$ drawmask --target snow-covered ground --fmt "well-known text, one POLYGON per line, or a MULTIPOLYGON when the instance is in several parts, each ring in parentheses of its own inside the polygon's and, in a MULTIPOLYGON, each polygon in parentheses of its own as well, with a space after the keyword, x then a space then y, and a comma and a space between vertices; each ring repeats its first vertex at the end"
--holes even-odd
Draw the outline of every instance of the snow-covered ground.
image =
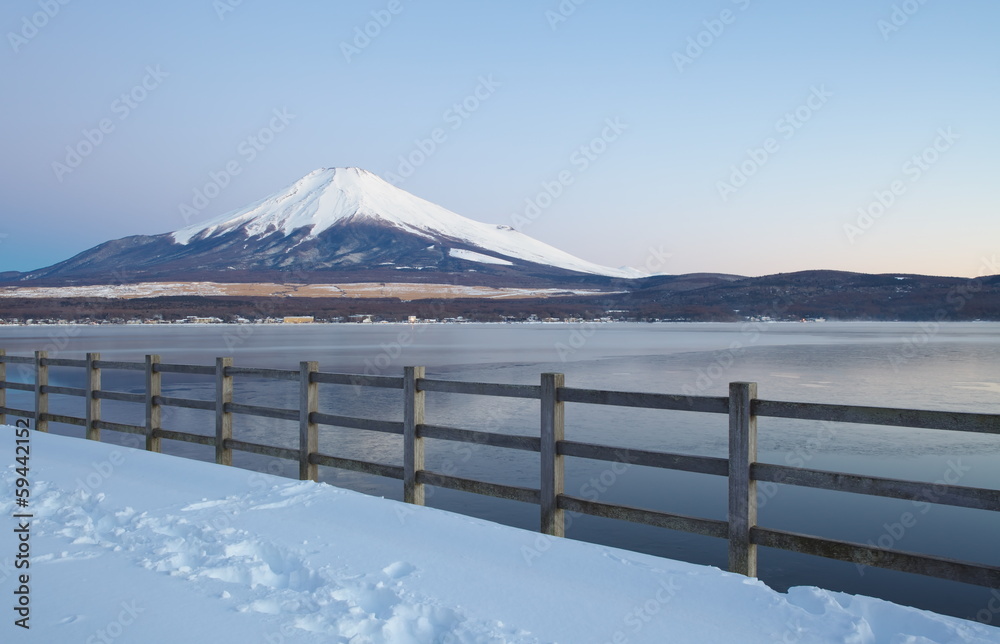
POLYGON ((705 567, 533 533, 429 508, 417 507, 330 487, 66 437, 31 432, 29 508, 16 510, 15 429, 0 427, 0 522, 0 588, 4 594, 1 642, 283 643, 298 642, 408 642, 729 643, 815 642, 901 644, 1000 642, 1000 629, 875 600, 802 586, 780 595, 758 581, 705 567), (30 569, 17 571, 11 564, 18 550, 17 511, 30 511, 30 569), (18 574, 30 573, 30 631, 15 627, 18 574))

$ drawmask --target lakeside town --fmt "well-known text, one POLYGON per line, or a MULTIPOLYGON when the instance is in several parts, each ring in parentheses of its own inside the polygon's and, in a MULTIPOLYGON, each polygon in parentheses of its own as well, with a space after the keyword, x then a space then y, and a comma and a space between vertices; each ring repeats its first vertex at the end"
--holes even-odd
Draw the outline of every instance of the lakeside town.
MULTIPOLYGON (((294 316, 251 318, 237 317, 228 319, 212 316, 189 316, 172 320, 155 317, 149 318, 117 318, 96 320, 89 318, 66 319, 58 318, 0 319, 0 325, 13 326, 32 326, 79 325, 92 326, 115 325, 213 325, 226 324, 249 325, 356 324, 450 324, 490 323, 507 324, 542 324, 547 323, 570 324, 618 323, 629 322, 653 323, 696 322, 689 318, 638 319, 628 315, 628 311, 616 311, 600 317, 540 317, 533 314, 526 317, 504 316, 499 320, 487 321, 460 316, 444 318, 424 318, 409 316, 405 319, 388 319, 378 315, 364 314, 326 318, 317 318, 313 316, 294 316)), ((747 316, 743 322, 827 322, 826 318, 792 318, 780 319, 767 316, 747 316)))

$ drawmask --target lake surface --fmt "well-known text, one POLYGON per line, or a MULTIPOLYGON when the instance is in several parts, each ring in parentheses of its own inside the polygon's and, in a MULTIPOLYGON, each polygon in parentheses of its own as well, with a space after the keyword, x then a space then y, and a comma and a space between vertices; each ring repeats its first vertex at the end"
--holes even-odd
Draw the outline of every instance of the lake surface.
MULTIPOLYGON (((0 347, 15 355, 46 348, 52 357, 78 358, 93 350, 109 360, 139 360, 150 352, 171 363, 213 364, 216 356, 234 356, 235 365, 295 369, 301 360, 319 361, 321 371, 400 376, 404 365, 425 365, 429 377, 537 385, 540 372, 564 372, 567 386, 724 396, 731 381, 757 381, 759 397, 768 399, 1000 413, 1000 323, 820 323, 698 324, 335 325, 0 327, 0 347)), ((1000 436, 760 418, 759 461, 932 482, 947 480, 965 486, 1000 488, 1000 436)), ((760 525, 999 565, 1000 517, 995 513, 792 487, 761 485, 760 525)), ((1000 625, 1000 614, 989 611, 992 590, 761 548, 760 578, 776 589, 805 584, 877 597, 1000 625)), ((724 478, 569 458, 566 491, 576 496, 724 520, 727 484, 724 478)), ((567 405, 567 437, 573 440, 719 457, 727 455, 727 419, 724 415, 567 405)), ((586 516, 571 516, 569 537, 726 568, 726 541, 586 516)), ((427 441, 427 468, 459 476, 534 487, 538 485, 538 455, 475 445, 427 441)), ((538 402, 428 393, 427 423, 537 436, 538 402)), ((538 507, 429 487, 428 505, 534 530, 538 527, 538 507)), ((321 384, 321 411, 400 421, 402 392, 321 384)), ((321 427, 322 452, 400 465, 402 453, 400 437, 321 427)), ((236 402, 291 408, 298 406, 296 384, 236 378, 236 402)), ((236 438, 294 447, 298 437, 295 423, 235 416, 236 438)), ((390 498, 402 498, 401 482, 321 468, 322 481, 390 498)), ((213 434, 212 413, 166 408, 162 419, 167 429, 213 434)), ((213 399, 212 379, 164 374, 164 395, 213 399)), ((237 453, 236 465, 296 477, 295 463, 237 453)), ((141 392, 144 384, 139 373, 104 371, 104 389, 141 392)), ((142 424, 142 406, 104 401, 104 419, 142 424)), ((212 461, 211 449, 164 441, 164 452, 212 461)), ((82 370, 51 369, 52 385, 82 386, 82 370)), ((51 411, 82 416, 82 400, 53 395, 51 411)), ((28 394, 8 392, 10 407, 31 407, 28 394)), ((52 425, 52 432, 80 436, 80 428, 52 425)), ((105 430, 105 441, 121 443, 130 438, 105 430)))

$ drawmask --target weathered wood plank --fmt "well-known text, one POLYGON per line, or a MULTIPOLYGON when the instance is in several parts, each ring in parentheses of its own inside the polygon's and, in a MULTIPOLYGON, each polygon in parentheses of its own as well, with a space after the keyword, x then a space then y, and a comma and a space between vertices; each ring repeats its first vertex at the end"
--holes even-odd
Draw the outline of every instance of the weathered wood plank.
POLYGON ((404 474, 403 467, 344 458, 336 457, 320 453, 314 453, 310 458, 311 463, 356 472, 376 475, 398 480, 403 480, 404 474))
POLYGON ((314 382, 322 383, 363 387, 371 387, 395 389, 403 389, 403 378, 397 377, 377 376, 373 376, 358 374, 346 374, 318 372, 313 376, 314 382))
POLYGON ((0 355, 0 362, 7 364, 17 364, 34 365, 34 357, 26 356, 0 355))
POLYGON ((773 464, 757 463, 751 467, 751 476, 760 481, 845 492, 994 511, 1000 511, 1000 490, 966 487, 944 484, 865 476, 836 472, 782 466, 773 464))
POLYGON ((565 438, 565 413, 564 404, 558 400, 558 390, 565 385, 565 374, 553 373, 542 373, 541 377, 540 392, 540 473, 540 531, 545 534, 561 537, 565 536, 565 522, 564 511, 559 508, 557 498, 564 493, 565 478, 564 459, 557 449, 557 444, 565 438))
POLYGON ((750 476, 750 467, 757 459, 757 422, 752 410, 752 403, 757 395, 757 384, 748 382, 730 382, 729 419, 729 507, 728 511, 729 571, 752 577, 757 577, 757 559, 756 546, 750 539, 750 530, 757 524, 757 482, 750 476))
POLYGON ((299 460, 300 449, 294 448, 287 448, 267 445, 233 439, 229 439, 225 441, 225 448, 231 450, 247 452, 259 455, 295 461, 299 460))
POLYGON ((94 397, 103 400, 110 400, 124 402, 144 404, 146 402, 146 398, 145 394, 120 392, 100 390, 94 392, 94 397))
POLYGON ((169 373, 191 375, 211 376, 215 375, 215 367, 206 365, 183 365, 162 363, 154 367, 158 373, 169 373))
POLYGON ((310 416, 318 411, 318 383, 312 381, 312 375, 318 371, 318 361, 304 361, 300 363, 299 381, 300 385, 299 408, 299 444, 300 448, 299 465, 299 476, 300 480, 318 481, 318 467, 310 461, 310 456, 318 451, 318 426, 310 416))
POLYGON ((404 501, 411 504, 425 505, 425 489, 419 477, 425 466, 425 450, 424 439, 419 436, 417 428, 424 423, 425 405, 425 393, 419 390, 418 383, 425 375, 425 367, 408 366, 404 368, 404 416, 403 425, 404 447, 404 501))
POLYGON ((402 435, 404 430, 402 422, 396 421, 389 421, 334 415, 317 412, 312 415, 313 421, 319 425, 333 426, 365 430, 393 434, 402 435))
POLYGON ((162 380, 161 375, 154 368, 160 361, 160 355, 145 355, 145 379, 146 387, 145 400, 146 434, 145 449, 151 452, 161 452, 161 441, 156 435, 156 431, 161 428, 162 409, 155 401, 155 398, 161 395, 162 380))
POLYGON ((85 397, 86 393, 85 389, 81 388, 54 386, 49 385, 43 387, 43 393, 54 395, 63 395, 79 397, 85 397))
POLYGON ((85 397, 86 439, 100 441, 100 430, 95 423, 101 419, 101 401, 95 394, 101 390, 101 370, 95 366, 100 359, 100 353, 87 353, 86 361, 87 367, 85 397))
POLYGON ((859 565, 883 568, 994 588, 1000 588, 1000 567, 961 561, 948 558, 874 547, 856 543, 822 538, 790 532, 754 527, 750 537, 756 545, 775 548, 854 563, 859 565))
POLYGON ((688 455, 617 447, 563 440, 556 446, 561 455, 605 461, 616 462, 720 476, 728 476, 728 460, 723 458, 688 455))
POLYGON ((653 393, 612 391, 572 388, 561 388, 559 394, 559 401, 567 402, 665 410, 689 411, 726 414, 729 402, 727 398, 717 397, 686 396, 682 395, 653 393))
POLYGON ((417 430, 419 437, 483 445, 532 452, 541 452, 541 440, 537 437, 511 435, 454 428, 445 426, 429 425, 424 424, 419 426, 417 430))
POLYGON ((297 421, 301 418, 299 410, 280 409, 236 403, 228 403, 224 405, 225 412, 282 420, 297 421))
POLYGON ((94 423, 98 429, 105 429, 125 433, 141 435, 146 435, 146 427, 137 425, 112 422, 108 421, 99 420, 94 423))
POLYGON ((35 402, 34 406, 36 414, 35 430, 41 432, 47 432, 49 428, 45 419, 49 409, 48 402, 48 396, 45 391, 49 381, 48 367, 42 363, 47 357, 47 351, 35 351, 35 402))
POLYGON ((761 416, 891 426, 984 433, 1000 434, 1000 414, 989 414, 873 407, 810 403, 783 402, 764 400, 757 400, 754 405, 756 415, 761 416))
POLYGON ((84 360, 59 358, 47 358, 44 360, 45 366, 54 367, 64 367, 85 368, 87 365, 84 360))
POLYGON ((225 376, 247 376, 287 381, 298 382, 300 378, 300 371, 243 367, 228 367, 225 376))
POLYGON ((144 371, 146 367, 144 362, 104 361, 102 360, 97 363, 96 367, 102 369, 119 370, 144 371))
POLYGON ((8 382, 3 383, 3 389, 17 390, 20 391, 35 392, 35 385, 33 384, 22 383, 12 382, 8 381, 8 382))
POLYGON ((86 419, 65 415, 49 413, 42 414, 42 419, 47 422, 52 422, 84 427, 86 426, 86 419))
POLYGON ((216 361, 215 370, 215 404, 208 409, 213 409, 215 413, 215 436, 214 443, 216 464, 232 466, 232 450, 226 447, 227 441, 233 437, 233 418, 231 412, 226 411, 226 405, 232 403, 234 386, 232 376, 226 374, 227 370, 232 367, 234 360, 230 357, 218 357, 216 361))
POLYGON ((171 407, 193 409, 207 411, 214 411, 216 407, 215 401, 211 401, 181 398, 160 396, 156 396, 153 401, 162 407, 171 407))
POLYGON ((514 500, 537 505, 540 503, 540 490, 534 489, 493 483, 446 475, 427 470, 422 470, 417 473, 418 483, 503 499, 514 500))
POLYGON ((527 399, 540 399, 540 387, 536 385, 524 385, 470 382, 442 380, 421 378, 418 384, 419 390, 446 393, 452 393, 498 397, 522 398, 527 399))
POLYGON ((3 406, 5 407, 0 407, 0 414, 2 414, 31 419, 35 419, 35 412, 31 410, 24 410, 3 406))
POLYGON ((201 435, 164 429, 159 429, 154 432, 157 438, 197 444, 212 447, 216 446, 216 440, 214 436, 201 435))
POLYGON ((604 503, 561 494, 558 501, 561 508, 566 511, 612 519, 621 520, 653 526, 725 539, 728 535, 728 525, 726 521, 702 518, 651 510, 616 504, 604 503))

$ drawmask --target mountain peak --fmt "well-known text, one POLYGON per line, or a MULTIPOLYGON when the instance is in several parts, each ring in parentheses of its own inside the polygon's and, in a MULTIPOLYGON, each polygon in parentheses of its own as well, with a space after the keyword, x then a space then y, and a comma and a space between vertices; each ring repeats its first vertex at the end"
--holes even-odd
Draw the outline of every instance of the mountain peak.
POLYGON ((370 171, 354 167, 316 169, 294 183, 249 206, 228 212, 216 218, 189 226, 173 233, 176 242, 185 245, 196 239, 202 239, 227 233, 242 227, 249 237, 256 237, 280 231, 286 235, 301 227, 311 227, 310 237, 314 237, 338 220, 366 211, 367 202, 380 195, 384 197, 397 189, 370 171))
POLYGON ((374 180, 384 183, 388 183, 381 179, 381 177, 370 171, 359 167, 327 167, 314 170, 295 183, 300 183, 312 178, 321 177, 329 183, 334 183, 344 188, 352 186, 363 187, 365 183, 374 180))
POLYGON ((457 248, 488 250, 504 259, 512 258, 583 273, 628 278, 637 277, 634 270, 625 271, 593 264, 557 249, 504 225, 488 224, 471 220, 396 187, 370 171, 354 167, 318 168, 290 185, 255 203, 208 221, 192 225, 172 233, 173 241, 183 245, 241 231, 248 238, 261 238, 277 234, 287 236, 300 229, 309 228, 305 240, 314 239, 334 227, 348 224, 353 221, 375 223, 424 238, 430 243, 457 248))

